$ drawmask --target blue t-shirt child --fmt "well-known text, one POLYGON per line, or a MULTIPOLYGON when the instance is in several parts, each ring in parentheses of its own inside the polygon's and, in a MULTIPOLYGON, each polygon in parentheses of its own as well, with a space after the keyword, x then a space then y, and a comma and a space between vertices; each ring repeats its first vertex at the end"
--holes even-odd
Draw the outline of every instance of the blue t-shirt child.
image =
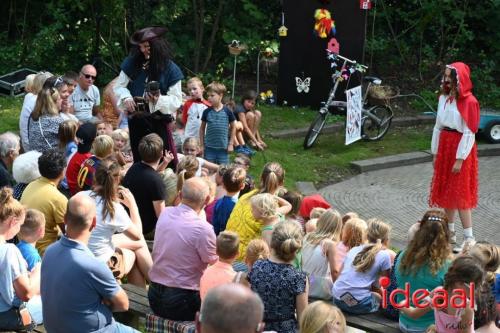
POLYGON ((26 261, 28 265, 28 270, 31 271, 37 263, 41 262, 41 258, 38 252, 35 247, 35 246, 22 240, 15 246, 17 246, 21 253, 23 257, 26 261))
POLYGON ((238 195, 230 196, 225 195, 217 201, 215 205, 214 210, 212 221, 212 226, 213 224, 215 234, 217 235, 221 232, 225 230, 227 222, 231 214, 238 199, 238 195))
POLYGON ((236 119, 232 111, 224 106, 221 110, 217 111, 211 107, 204 110, 202 116, 202 122, 206 122, 205 136, 204 138, 205 154, 204 158, 212 163, 223 164, 228 164, 228 155, 227 151, 229 138, 229 125, 237 120, 236 119))

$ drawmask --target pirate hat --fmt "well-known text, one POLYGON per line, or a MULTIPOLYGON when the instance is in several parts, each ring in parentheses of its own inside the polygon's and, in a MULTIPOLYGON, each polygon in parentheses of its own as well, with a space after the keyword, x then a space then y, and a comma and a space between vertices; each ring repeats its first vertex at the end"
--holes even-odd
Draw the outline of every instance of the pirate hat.
POLYGON ((154 27, 149 27, 141 29, 135 32, 130 38, 130 43, 134 45, 137 45, 144 42, 149 41, 162 36, 167 30, 167 29, 163 27, 156 26, 154 27))

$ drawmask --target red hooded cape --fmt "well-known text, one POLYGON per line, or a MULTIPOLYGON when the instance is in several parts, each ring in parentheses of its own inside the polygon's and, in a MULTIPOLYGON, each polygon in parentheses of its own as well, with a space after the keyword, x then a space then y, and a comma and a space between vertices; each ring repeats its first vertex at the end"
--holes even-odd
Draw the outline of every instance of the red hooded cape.
POLYGON ((472 132, 477 133, 480 119, 480 109, 478 101, 472 93, 473 84, 470 78, 470 70, 469 66, 461 62, 456 62, 446 66, 455 70, 457 74, 458 86, 457 108, 468 127, 472 132))

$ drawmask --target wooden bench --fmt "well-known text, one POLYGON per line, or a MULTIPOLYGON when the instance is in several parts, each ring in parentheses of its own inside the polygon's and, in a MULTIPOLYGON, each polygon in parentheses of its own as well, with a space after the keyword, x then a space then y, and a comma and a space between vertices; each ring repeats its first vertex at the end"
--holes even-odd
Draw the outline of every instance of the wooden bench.
POLYGON ((344 314, 348 326, 363 330, 367 332, 382 333, 400 333, 399 325, 398 321, 394 321, 389 319, 385 317, 379 313, 375 313, 363 315, 349 315, 345 313, 344 314))

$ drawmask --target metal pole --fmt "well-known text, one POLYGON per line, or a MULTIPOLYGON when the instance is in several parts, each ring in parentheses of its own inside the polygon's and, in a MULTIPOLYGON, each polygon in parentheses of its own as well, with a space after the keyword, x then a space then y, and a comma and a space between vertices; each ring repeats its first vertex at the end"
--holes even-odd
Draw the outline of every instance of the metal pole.
POLYGON ((232 91, 232 95, 231 99, 234 101, 235 86, 236 72, 237 56, 236 54, 234 57, 234 61, 233 76, 232 91))
POLYGON ((257 80, 256 93, 259 94, 260 94, 260 59, 261 51, 258 52, 257 65, 257 80))

